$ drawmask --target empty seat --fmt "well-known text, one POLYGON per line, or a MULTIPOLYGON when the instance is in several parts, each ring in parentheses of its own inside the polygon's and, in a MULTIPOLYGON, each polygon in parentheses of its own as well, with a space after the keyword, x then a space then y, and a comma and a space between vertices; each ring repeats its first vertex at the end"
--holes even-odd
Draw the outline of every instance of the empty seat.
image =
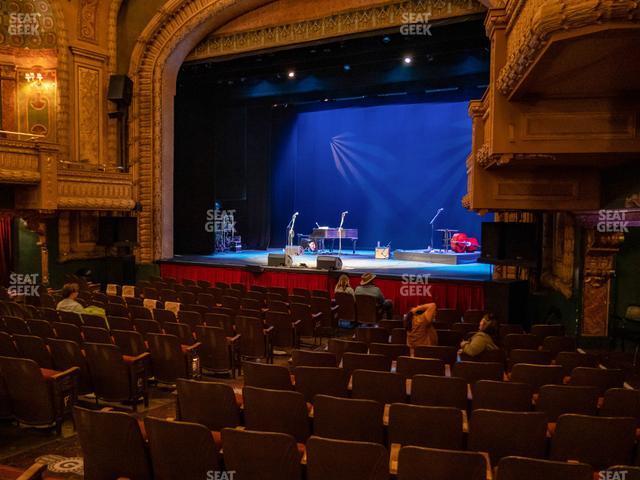
POLYGON ((369 353, 374 354, 385 355, 391 359, 391 361, 396 361, 399 356, 408 356, 410 352, 407 344, 374 343, 369 344, 369 353))
POLYGON ((622 416, 635 418, 638 423, 640 423, 640 391, 622 388, 612 388, 605 392, 603 404, 600 410, 600 415, 607 417, 615 417, 622 416))
POLYGON ((436 315, 435 319, 440 322, 451 324, 460 322, 461 318, 460 312, 456 309, 448 308, 437 308, 436 315))
POLYGON ((560 324, 535 324, 531 326, 531 334, 539 337, 541 342, 545 338, 549 336, 564 336, 565 330, 564 325, 560 324))
POLYGON ((329 352, 323 352, 304 350, 292 350, 292 366, 295 367, 303 366, 320 367, 336 367, 338 363, 336 354, 329 352))
POLYGON ((295 381, 295 389, 302 394, 307 402, 313 403, 315 396, 319 394, 337 397, 347 397, 349 377, 344 369, 335 367, 317 367, 301 366, 299 367, 294 367, 295 381))
POLYGON ((381 445, 372 443, 348 441, 322 438, 314 436, 307 443, 307 480, 386 480, 390 477, 388 464, 389 456, 386 448, 381 445))
POLYGON ((151 464, 145 443, 138 422, 135 417, 123 413, 112 411, 93 411, 77 407, 74 410, 75 423, 83 453, 85 478, 100 480, 112 480, 116 478, 127 478, 141 480, 149 480, 153 478, 151 464))
POLYGON ((173 335, 150 333, 146 336, 153 364, 154 374, 157 380, 164 383, 174 384, 178 378, 193 378, 200 376, 200 368, 197 350, 200 345, 199 343, 192 345, 182 345, 177 337, 173 335))
POLYGON ((107 321, 103 317, 98 315, 82 314, 83 324, 87 326, 108 329, 107 321))
POLYGON ((563 367, 563 376, 569 376, 575 367, 597 367, 597 356, 590 354, 585 354, 578 352, 561 352, 556 355, 554 363, 563 367))
POLYGON ((355 295, 356 303, 356 321, 361 324, 376 324, 382 317, 382 311, 376 297, 368 295, 355 295))
POLYGON ((93 385, 90 371, 86 358, 78 344, 72 341, 59 339, 48 339, 48 345, 55 370, 60 371, 68 370, 74 367, 78 368, 77 388, 79 394, 87 394, 93 392, 93 385))
POLYGON ((223 328, 226 336, 231 337, 235 336, 236 332, 235 327, 232 316, 229 314, 223 313, 211 312, 204 315, 203 324, 207 326, 223 328))
POLYGON ((162 329, 165 334, 174 335, 179 339, 181 345, 193 345, 195 342, 194 333, 191 328, 188 324, 173 322, 167 322, 162 325, 162 329))
POLYGON ((532 406, 533 387, 525 383, 505 382, 485 380, 481 380, 476 383, 473 395, 473 409, 484 409, 510 411, 519 411, 521 412, 530 411, 532 406))
POLYGON ((461 361, 474 362, 484 362, 499 363, 505 366, 506 360, 506 352, 500 349, 489 350, 487 349, 482 352, 474 356, 468 355, 461 351, 460 358, 461 361))
POLYGON ((491 465, 496 464, 501 458, 512 455, 539 458, 544 458, 546 451, 547 418, 544 413, 536 412, 511 412, 479 409, 474 411, 470 419, 468 445, 469 450, 488 452, 491 460, 491 465))
POLYGON ((133 320, 134 329, 138 332, 147 340, 150 334, 158 334, 162 332, 162 328, 160 324, 154 320, 148 319, 137 319, 137 318, 133 320))
POLYGON ((19 357, 20 354, 9 333, 0 331, 0 356, 11 357, 19 357))
POLYGON ((550 422, 556 422, 559 416, 568 413, 588 415, 594 415, 597 413, 598 395, 598 390, 594 387, 557 385, 541 385, 536 405, 536 410, 546 413, 547 417, 550 422))
POLYGON ((578 367, 572 370, 570 384, 572 385, 585 386, 593 386, 597 388, 601 396, 610 388, 619 388, 623 387, 624 381, 624 374, 622 370, 616 369, 607 369, 583 367, 578 367))
POLYGON ((62 339, 74 341, 82 344, 83 340, 79 326, 73 324, 61 322, 54 322, 52 326, 56 334, 56 337, 62 339))
POLYGON ((130 319, 125 317, 109 316, 108 318, 109 326, 110 330, 128 330, 133 331, 134 327, 130 319))
POLYGON ((398 460, 398 480, 422 480, 426 479, 433 480, 485 480, 487 475, 487 463, 485 458, 481 453, 455 450, 445 450, 411 446, 407 446, 400 449, 398 460))
POLYGON ((411 392, 411 403, 419 405, 453 407, 466 411, 467 405, 467 382, 464 378, 424 375, 417 375, 413 377, 411 392))
POLYGON ((543 365, 521 364, 517 364, 513 366, 511 374, 511 380, 515 382, 526 383, 532 386, 535 392, 539 390, 541 386, 549 384, 562 384, 563 380, 563 372, 562 367, 555 365, 543 365))
POLYGON ((568 460, 584 462, 597 469, 601 469, 614 465, 622 465, 631 463, 635 442, 636 419, 628 417, 600 417, 569 414, 559 416, 556 429, 551 444, 550 458, 554 460, 568 461, 568 460))
POLYGON ((257 388, 245 386, 243 390, 245 425, 247 429, 252 430, 285 433, 293 436, 297 442, 304 443, 310 435, 310 431, 307 407, 304 397, 298 392, 257 388))
POLYGON ((157 308, 152 310, 153 319, 162 325, 168 322, 177 322, 177 318, 175 313, 172 310, 158 309, 157 308))
POLYGON ((389 357, 382 355, 364 354, 358 353, 346 352, 343 356, 343 368, 351 375, 355 369, 367 370, 382 371, 389 372, 391 368, 391 360, 389 357))
POLYGON ((30 331, 32 335, 38 336, 44 339, 51 338, 55 338, 55 333, 50 323, 45 320, 33 319, 28 319, 27 322, 30 331))
POLYGON ((457 349, 459 348, 460 344, 464 338, 464 335, 460 332, 452 330, 436 330, 438 338, 438 345, 441 346, 455 347, 457 349))
POLYGON ((206 479, 216 472, 221 470, 218 452, 216 445, 210 431, 203 425, 178 421, 171 421, 158 418, 146 417, 144 422, 152 463, 154 478, 169 479, 206 479), (177 443, 176 439, 181 439, 177 443))
POLYGON ((239 480, 301 480, 301 454, 297 447, 295 438, 288 434, 269 432, 261 432, 224 428, 222 432, 222 441, 224 445, 224 459, 226 471, 234 471, 239 480))
POLYGON ((572 352, 576 350, 576 341, 574 337, 560 336, 548 336, 544 338, 542 346, 543 350, 550 352, 554 359, 560 352, 572 352))
POLYGON ((464 378, 472 388, 477 381, 482 380, 488 380, 499 381, 503 380, 504 372, 504 365, 500 363, 490 362, 466 362, 465 361, 454 364, 452 371, 452 375, 460 378, 464 378))
POLYGON ((273 357, 273 347, 271 341, 271 335, 273 327, 265 329, 262 320, 239 315, 235 318, 238 335, 240 333, 240 356, 253 359, 263 358, 270 362, 273 357))
POLYGON ((523 457, 509 456, 501 459, 497 466, 497 475, 496 480, 537 480, 541 479, 550 480, 593 480, 593 470, 591 466, 583 463, 574 462, 570 463, 528 458, 523 457))
POLYGON ((47 369, 53 369, 53 362, 49 351, 45 342, 41 337, 30 335, 13 335, 13 339, 21 357, 30 359, 36 362, 40 368, 47 369))
POLYGON ((338 307, 338 316, 340 320, 347 322, 354 322, 356 319, 356 308, 355 297, 351 293, 341 292, 337 292, 335 295, 335 300, 338 307))
POLYGON ((224 330, 221 328, 201 325, 196 327, 196 335, 197 339, 200 344, 199 353, 201 365, 202 368, 216 373, 220 373, 224 372, 229 373, 235 378, 238 337, 227 337, 224 330))
POLYGON ((81 330, 83 337, 86 342, 101 343, 112 343, 112 339, 108 330, 102 328, 86 326, 82 326, 81 330))
POLYGON ((415 375, 421 374, 428 375, 445 375, 445 364, 442 360, 430 358, 420 358, 405 356, 399 356, 397 359, 396 372, 409 380, 415 375))
POLYGON ((479 324, 485 313, 483 310, 473 309, 469 309, 463 312, 463 322, 466 323, 479 324))
POLYGON ((82 319, 80 314, 73 312, 65 311, 57 311, 57 319, 52 315, 45 316, 45 320, 46 319, 52 322, 56 322, 59 321, 63 323, 67 323, 72 324, 78 327, 82 325, 82 319))
POLYGON ((552 356, 551 352, 542 350, 515 349, 510 351, 509 360, 509 364, 510 368, 514 365, 518 363, 545 365, 550 365, 552 362, 552 356))
POLYGON ((205 425, 209 430, 219 431, 226 427, 233 428, 241 424, 241 413, 232 386, 223 383, 182 379, 177 379, 177 386, 178 401, 176 407, 177 416, 181 420, 205 425))
POLYGON ((265 315, 265 323, 273 327, 273 331, 271 337, 272 345, 279 347, 298 347, 298 335, 300 320, 293 321, 289 312, 281 312, 267 311, 265 315))
POLYGON ((369 400, 341 398, 323 395, 316 395, 314 403, 314 434, 323 437, 336 439, 382 443, 384 438, 383 421, 384 407, 381 403, 369 400))
POLYGON ((453 407, 432 407, 395 403, 390 406, 389 413, 388 438, 389 444, 395 444, 450 449, 462 449, 464 437, 463 428, 463 416, 461 410, 453 407))
POLYGON ((19 358, 0 357, 0 375, 3 380, 7 395, 12 407, 12 414, 19 423, 30 426, 55 427, 57 434, 61 433, 62 424, 65 414, 70 413, 76 399, 76 378, 79 370, 74 367, 61 372, 45 369, 41 369, 34 360, 19 358))
POLYGON ((356 341, 360 341, 367 344, 376 343, 389 343, 389 332, 386 328, 372 327, 358 327, 355 331, 355 337, 356 341))
POLYGON ((503 348, 508 352, 514 349, 522 349, 535 350, 539 348, 542 342, 542 339, 536 335, 530 334, 510 334, 506 335, 502 343, 503 348))
POLYGON ((459 345, 457 346, 420 346, 416 347, 414 353, 415 357, 424 358, 433 358, 442 360, 445 364, 452 365, 457 362, 457 353, 459 345))
POLYGON ((6 331, 11 334, 26 335, 30 335, 30 331, 27 322, 21 318, 16 317, 12 316, 3 316, 2 319, 4 323, 6 331))
POLYGON ((335 354, 339 364, 342 360, 344 354, 348 352, 366 354, 368 350, 368 346, 365 342, 360 342, 331 338, 328 342, 328 351, 335 354))
POLYGON ((405 378, 401 375, 396 373, 365 370, 358 370, 353 371, 352 388, 352 397, 358 399, 368 399, 377 401, 384 404, 399 403, 405 402, 407 398, 406 393, 405 378))
POLYGON ((264 364, 244 361, 242 365, 244 380, 244 385, 253 387, 280 390, 293 390, 290 373, 286 367, 268 364, 264 364))
MULTIPOLYGON (((190 326, 193 331, 197 325, 203 324, 202 317, 200 313, 196 311, 182 310, 182 309, 178 311, 177 318, 178 322, 186 324, 190 326)), ((188 309, 188 306, 184 307, 188 309)))
POLYGON ((141 334, 135 331, 125 330, 112 330, 111 334, 115 344, 119 347, 123 355, 135 357, 147 352, 147 347, 141 334))

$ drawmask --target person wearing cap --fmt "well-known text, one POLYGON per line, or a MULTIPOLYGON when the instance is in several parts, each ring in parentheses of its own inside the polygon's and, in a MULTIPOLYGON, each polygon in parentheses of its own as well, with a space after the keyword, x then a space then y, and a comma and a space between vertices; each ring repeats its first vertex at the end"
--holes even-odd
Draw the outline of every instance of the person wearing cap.
POLYGON ((372 273, 366 273, 362 275, 360 285, 355 290, 355 295, 366 295, 375 297, 379 306, 382 306, 383 310, 388 318, 392 318, 393 310, 393 306, 392 301, 385 298, 380 288, 373 283, 373 281, 376 277, 376 275, 372 273))

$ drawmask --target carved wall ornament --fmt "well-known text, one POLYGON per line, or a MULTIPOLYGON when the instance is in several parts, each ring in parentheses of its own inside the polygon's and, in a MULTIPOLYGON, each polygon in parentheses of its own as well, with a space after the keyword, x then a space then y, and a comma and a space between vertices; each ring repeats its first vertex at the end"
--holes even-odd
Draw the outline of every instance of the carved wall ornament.
POLYGON ((97 20, 98 0, 80 0, 80 5, 78 15, 78 35, 80 39, 88 42, 97 43, 97 31, 96 24, 97 20))
POLYGON ((512 0, 509 5, 510 18, 508 27, 507 50, 507 60, 500 72, 497 81, 498 90, 505 96, 509 96, 547 44, 549 37, 555 33, 600 24, 605 18, 608 23, 623 22, 640 22, 640 2, 574 0, 512 0))

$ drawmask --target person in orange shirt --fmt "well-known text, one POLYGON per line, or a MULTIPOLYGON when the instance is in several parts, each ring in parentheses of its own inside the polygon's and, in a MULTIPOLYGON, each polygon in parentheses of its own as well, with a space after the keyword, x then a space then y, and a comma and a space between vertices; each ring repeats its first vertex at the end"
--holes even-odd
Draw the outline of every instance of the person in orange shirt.
POLYGON ((405 316, 405 320, 407 327, 407 343, 413 356, 416 346, 432 346, 438 344, 438 340, 437 333, 433 324, 435 317, 437 308, 435 303, 429 303, 415 307, 405 316))

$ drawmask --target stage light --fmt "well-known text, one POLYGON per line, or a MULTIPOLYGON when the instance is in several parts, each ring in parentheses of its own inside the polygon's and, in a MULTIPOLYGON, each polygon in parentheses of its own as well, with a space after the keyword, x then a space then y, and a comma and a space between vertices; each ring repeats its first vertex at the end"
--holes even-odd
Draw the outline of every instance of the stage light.
POLYGON ((387 44, 391 42, 391 38, 387 35, 385 35, 382 39, 383 43, 387 44))
POLYGON ((405 56, 403 60, 403 61, 406 65, 410 65, 412 63, 413 59, 411 56, 405 56))
POLYGON ((351 70, 351 66, 349 64, 345 64, 343 67, 344 71, 349 71, 351 70))
POLYGON ((294 73, 296 72, 292 70, 288 72, 288 77, 291 78, 295 78, 296 73, 294 73))

